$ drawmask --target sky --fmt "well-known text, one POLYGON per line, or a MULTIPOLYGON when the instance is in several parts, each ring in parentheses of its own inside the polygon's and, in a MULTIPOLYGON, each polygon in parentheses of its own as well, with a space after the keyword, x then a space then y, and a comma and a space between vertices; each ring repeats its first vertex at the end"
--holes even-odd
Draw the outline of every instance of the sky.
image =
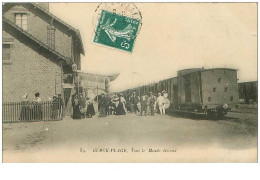
POLYGON ((119 77, 111 83, 111 91, 117 91, 149 83, 176 76, 178 70, 190 68, 213 68, 222 67, 238 69, 238 76, 239 82, 257 80, 257 3, 134 3, 142 15, 142 27, 135 41, 133 52, 129 53, 102 45, 93 43, 96 19, 95 10, 100 3, 50 3, 50 12, 80 31, 86 54, 81 57, 82 63, 82 71, 92 73, 109 75, 115 73, 120 73, 119 77))

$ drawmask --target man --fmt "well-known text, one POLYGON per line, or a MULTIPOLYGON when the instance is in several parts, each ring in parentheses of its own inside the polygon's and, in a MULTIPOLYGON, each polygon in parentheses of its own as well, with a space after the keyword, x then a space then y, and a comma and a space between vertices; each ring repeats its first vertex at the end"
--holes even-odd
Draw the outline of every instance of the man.
POLYGON ((108 93, 105 93, 106 105, 106 115, 107 115, 111 114, 109 112, 110 107, 111 99, 108 93))
POLYGON ((132 102, 134 106, 134 110, 137 115, 137 111, 138 113, 139 111, 137 104, 140 102, 140 98, 137 96, 136 95, 135 91, 134 93, 133 91, 132 102))
POLYGON ((158 93, 157 103, 159 107, 160 113, 161 115, 165 115, 165 110, 164 106, 165 102, 165 98, 160 94, 162 93, 158 93))
POLYGON ((60 119, 62 119, 63 115, 63 109, 64 105, 63 101, 61 97, 61 94, 58 94, 57 100, 58 104, 58 108, 59 112, 58 114, 60 119))
POLYGON ((58 112, 59 108, 58 101, 58 96, 56 95, 54 95, 52 101, 52 109, 51 118, 53 119, 57 119, 58 118, 59 110, 58 112))
POLYGON ((105 95, 106 94, 102 93, 100 99, 99 99, 100 113, 101 118, 102 117, 106 117, 106 104, 107 104, 105 95))
POLYGON ((156 105, 156 101, 155 97, 152 93, 151 91, 150 94, 150 95, 148 99, 148 103, 150 108, 151 114, 151 116, 154 116, 154 109, 156 105))
POLYGON ((144 112, 145 117, 147 113, 147 105, 148 99, 146 95, 142 96, 141 97, 141 110, 140 114, 142 117, 143 113, 144 112))
POLYGON ((82 115, 85 119, 86 115, 86 99, 84 98, 82 93, 79 93, 79 104, 81 113, 81 117, 82 115))

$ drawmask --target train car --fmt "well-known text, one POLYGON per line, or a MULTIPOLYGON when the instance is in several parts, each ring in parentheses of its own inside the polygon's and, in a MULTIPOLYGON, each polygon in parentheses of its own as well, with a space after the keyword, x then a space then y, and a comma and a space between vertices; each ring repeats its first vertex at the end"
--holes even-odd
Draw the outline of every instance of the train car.
POLYGON ((178 106, 179 110, 203 113, 207 116, 212 114, 223 115, 227 114, 227 111, 234 107, 235 105, 239 103, 238 89, 237 80, 237 70, 233 69, 223 68, 215 68, 213 69, 191 69, 178 71, 177 75, 178 83, 178 99, 176 99, 178 106))
POLYGON ((244 100, 245 103, 256 102, 257 104, 258 96, 258 86, 257 81, 252 81, 250 82, 242 82, 238 83, 239 94, 239 98, 240 100, 244 100))
POLYGON ((229 110, 239 103, 239 99, 237 77, 237 69, 221 68, 206 69, 202 68, 194 68, 192 69, 187 69, 181 70, 177 72, 177 77, 175 77, 159 81, 159 82, 130 89, 123 92, 128 94, 134 92, 139 96, 143 95, 147 95, 151 92, 156 95, 164 90, 168 93, 168 98, 170 101, 170 109, 176 111, 197 113, 201 114, 205 114, 205 116, 216 114, 220 116, 227 114, 228 109, 229 110))

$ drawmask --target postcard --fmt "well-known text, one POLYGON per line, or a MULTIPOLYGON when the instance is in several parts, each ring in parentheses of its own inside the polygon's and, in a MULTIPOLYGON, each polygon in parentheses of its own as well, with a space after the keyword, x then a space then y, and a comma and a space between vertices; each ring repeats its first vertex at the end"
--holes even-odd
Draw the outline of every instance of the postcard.
POLYGON ((257 42, 257 3, 130 3, 97 3, 11 2, 2 4, 2 18, 2 115, 3 163, 47 162, 122 163, 220 163, 240 163, 257 162, 258 117, 257 42))

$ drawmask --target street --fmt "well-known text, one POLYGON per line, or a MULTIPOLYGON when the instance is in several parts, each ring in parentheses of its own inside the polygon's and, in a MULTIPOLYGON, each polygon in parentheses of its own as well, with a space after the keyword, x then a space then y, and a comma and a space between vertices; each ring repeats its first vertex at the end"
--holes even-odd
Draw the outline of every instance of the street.
POLYGON ((228 117, 222 120, 197 118, 192 118, 180 115, 169 115, 161 116, 157 114, 154 116, 138 116, 135 114, 129 114, 122 116, 97 117, 75 120, 72 119, 68 116, 60 121, 3 124, 3 161, 6 162, 109 162, 257 162, 257 114, 247 113, 228 113, 228 117))

